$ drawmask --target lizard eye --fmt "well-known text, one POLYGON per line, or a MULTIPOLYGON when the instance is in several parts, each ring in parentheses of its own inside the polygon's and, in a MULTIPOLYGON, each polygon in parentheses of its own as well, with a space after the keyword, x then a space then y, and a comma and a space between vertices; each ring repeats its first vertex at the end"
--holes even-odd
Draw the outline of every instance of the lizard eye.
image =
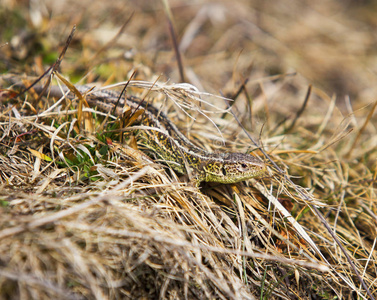
POLYGON ((244 163, 240 163, 238 167, 239 171, 243 172, 248 171, 248 164, 244 163))

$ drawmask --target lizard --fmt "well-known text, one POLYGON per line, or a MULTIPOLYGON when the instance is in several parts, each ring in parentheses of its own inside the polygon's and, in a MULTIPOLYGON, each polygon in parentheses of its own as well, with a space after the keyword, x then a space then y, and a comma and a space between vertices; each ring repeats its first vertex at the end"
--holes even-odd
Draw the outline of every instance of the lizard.
MULTIPOLYGON (((135 111, 139 109, 144 109, 141 119, 141 124, 149 128, 141 130, 144 144, 155 152, 159 158, 163 160, 176 171, 182 174, 188 174, 193 185, 198 186, 202 181, 211 182, 216 182, 226 184, 235 183, 249 179, 263 176, 266 172, 266 166, 264 162, 258 158, 250 154, 238 152, 225 152, 219 153, 213 152, 209 152, 197 146, 189 140, 163 112, 152 105, 134 96, 120 97, 120 93, 107 90, 101 90, 97 89, 93 91, 89 86, 81 85, 74 86, 84 97, 87 103, 92 106, 105 113, 114 112, 114 116, 121 116, 123 112, 123 108, 125 104, 135 111)), ((33 87, 37 93, 44 92, 50 96, 60 98, 64 96, 72 100, 76 98, 75 94, 69 92, 68 87, 50 86, 45 92, 42 86, 37 85, 33 87)), ((8 81, 15 82, 14 78, 8 81)))

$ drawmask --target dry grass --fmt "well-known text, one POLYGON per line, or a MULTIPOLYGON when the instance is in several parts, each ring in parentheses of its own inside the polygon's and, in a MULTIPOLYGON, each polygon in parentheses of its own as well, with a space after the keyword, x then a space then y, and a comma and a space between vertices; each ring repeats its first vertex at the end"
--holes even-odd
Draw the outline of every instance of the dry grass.
MULTIPOLYGON (((269 163, 271 176, 234 185, 204 184, 199 189, 192 187, 160 161, 146 156, 143 147, 135 147, 133 123, 119 132, 119 121, 93 113, 92 107, 79 112, 77 104, 45 97, 39 98, 31 92, 14 98, 7 83, 1 81, 0 106, 0 299, 112 299, 119 298, 140 299, 368 299, 377 296, 375 243, 377 235, 376 178, 375 100, 374 39, 373 28, 376 12, 373 3, 348 3, 321 0, 319 4, 292 0, 273 5, 260 1, 223 1, 216 3, 187 4, 177 1, 169 2, 182 55, 186 81, 205 91, 233 98, 232 110, 267 153, 271 161, 259 150, 253 151, 269 163), (363 287, 346 256, 318 216, 318 211, 341 243, 367 288, 363 287), (314 85, 304 106, 309 83, 314 85)), ((135 76, 127 91, 163 107, 174 122, 198 144, 211 151, 250 151, 256 148, 230 113, 224 113, 226 105, 221 97, 200 93, 187 86, 173 85, 180 77, 162 3, 145 1, 75 2, 33 1, 29 7, 12 0, 4 1, 0 9, 1 73, 25 73, 32 84, 32 75, 40 75, 56 60, 73 25, 77 23, 78 29, 61 65, 60 72, 75 82, 106 84, 127 80, 135 71, 135 76)))

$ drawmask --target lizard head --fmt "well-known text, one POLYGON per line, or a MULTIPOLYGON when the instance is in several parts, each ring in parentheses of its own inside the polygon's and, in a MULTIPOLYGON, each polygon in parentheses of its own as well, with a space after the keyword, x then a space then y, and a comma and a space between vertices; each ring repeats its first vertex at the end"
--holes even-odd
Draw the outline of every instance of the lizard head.
POLYGON ((257 158, 249 154, 237 153, 223 153, 216 157, 219 159, 214 159, 207 164, 204 168, 206 175, 205 181, 224 183, 234 183, 242 181, 248 179, 262 176, 266 171, 266 166, 264 162, 257 158))

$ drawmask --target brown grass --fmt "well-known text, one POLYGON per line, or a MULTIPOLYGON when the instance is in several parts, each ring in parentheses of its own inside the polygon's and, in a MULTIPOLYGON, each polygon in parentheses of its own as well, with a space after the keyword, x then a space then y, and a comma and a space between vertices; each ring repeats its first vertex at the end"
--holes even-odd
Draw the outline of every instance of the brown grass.
POLYGON ((369 299, 377 296, 375 243, 377 234, 375 116, 374 23, 376 12, 373 2, 320 1, 317 5, 307 1, 286 1, 279 4, 260 1, 223 1, 192 4, 170 0, 171 18, 180 47, 184 77, 199 90, 177 84, 180 76, 162 2, 130 1, 30 2, 30 6, 11 0, 0 7, 1 73, 26 73, 26 86, 56 61, 73 25, 77 23, 77 31, 60 66, 59 74, 70 78, 70 82, 94 83, 98 86, 127 80, 135 73, 126 91, 163 107, 173 121, 196 143, 211 151, 252 151, 269 163, 270 176, 233 185, 202 184, 200 189, 188 185, 187 181, 160 161, 147 156, 144 147, 135 147, 133 123, 120 131, 116 120, 93 113, 94 108, 85 108, 79 114, 77 102, 69 103, 48 97, 39 98, 31 91, 17 97, 3 75, 0 84, 0 299, 157 299, 369 299), (231 114, 225 113, 226 105, 221 95, 234 99, 231 109, 268 156, 256 148, 231 114), (335 242, 332 231, 344 250, 335 242))

